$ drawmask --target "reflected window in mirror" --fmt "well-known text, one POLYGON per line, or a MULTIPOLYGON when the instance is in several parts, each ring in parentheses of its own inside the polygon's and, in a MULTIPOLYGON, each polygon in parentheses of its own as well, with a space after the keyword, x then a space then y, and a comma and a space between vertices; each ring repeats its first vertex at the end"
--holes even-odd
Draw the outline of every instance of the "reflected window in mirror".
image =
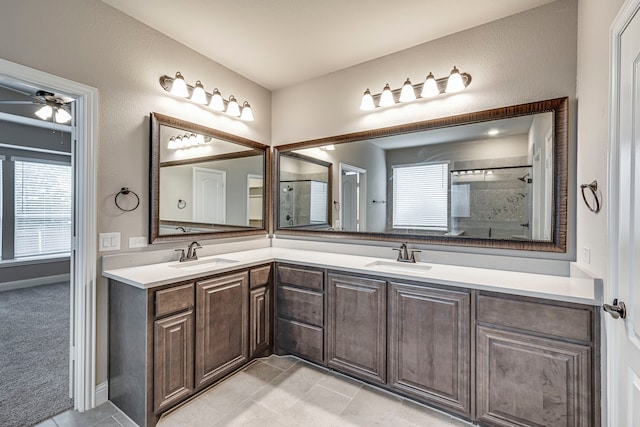
POLYGON ((267 227, 266 202, 267 198, 266 175, 268 171, 268 147, 253 141, 219 131, 154 113, 151 117, 152 133, 152 187, 150 231, 150 242, 169 240, 192 240, 196 238, 230 237, 251 234, 266 233, 267 227))
MULTIPOLYGON (((336 174, 337 185, 332 189, 326 208, 334 213, 331 228, 314 228, 313 233, 332 232, 326 234, 385 240, 405 240, 418 242, 562 252, 566 249, 567 137, 567 98, 562 98, 400 126, 277 147, 281 157, 295 153, 340 166, 336 174)), ((285 233, 306 233, 305 229, 291 229, 279 221, 276 227, 285 233)))

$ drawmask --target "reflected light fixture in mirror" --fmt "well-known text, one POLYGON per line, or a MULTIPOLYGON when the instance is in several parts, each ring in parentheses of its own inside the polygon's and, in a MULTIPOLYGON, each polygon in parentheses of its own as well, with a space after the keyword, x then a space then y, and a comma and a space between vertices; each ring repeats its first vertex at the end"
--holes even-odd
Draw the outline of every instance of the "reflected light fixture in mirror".
POLYGON ((465 89, 471 83, 471 75, 467 73, 462 73, 454 66, 449 76, 437 79, 430 72, 424 82, 413 85, 408 77, 402 88, 396 89, 391 89, 388 82, 380 94, 372 94, 368 88, 364 93, 361 102, 360 109, 364 111, 370 111, 375 109, 377 100, 377 107, 388 107, 399 103, 404 103, 413 101, 417 99, 429 98, 441 94, 458 92, 465 89), (418 98, 415 93, 421 93, 418 98))
POLYGON ((229 101, 225 101, 217 87, 212 93, 207 93, 202 82, 199 79, 193 87, 185 83, 184 77, 180 72, 176 72, 175 78, 165 75, 160 77, 160 84, 165 91, 177 96, 189 99, 193 102, 202 105, 208 105, 213 111, 224 112, 230 116, 239 118, 245 121, 254 121, 253 113, 248 102, 244 101, 241 108, 233 94, 229 97, 229 101), (249 109, 245 114, 244 109, 249 109))

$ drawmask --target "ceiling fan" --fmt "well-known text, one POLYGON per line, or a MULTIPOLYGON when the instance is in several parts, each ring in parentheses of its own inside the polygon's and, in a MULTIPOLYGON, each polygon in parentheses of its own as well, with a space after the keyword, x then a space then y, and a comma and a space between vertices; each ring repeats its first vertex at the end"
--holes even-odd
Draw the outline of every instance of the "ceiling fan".
POLYGON ((45 121, 50 119, 59 124, 67 124, 72 118, 70 111, 70 105, 73 100, 55 94, 44 90, 37 90, 34 95, 29 94, 12 88, 11 90, 23 94, 33 99, 30 100, 0 100, 0 105, 28 105, 33 104, 42 106, 35 111, 35 115, 45 121))

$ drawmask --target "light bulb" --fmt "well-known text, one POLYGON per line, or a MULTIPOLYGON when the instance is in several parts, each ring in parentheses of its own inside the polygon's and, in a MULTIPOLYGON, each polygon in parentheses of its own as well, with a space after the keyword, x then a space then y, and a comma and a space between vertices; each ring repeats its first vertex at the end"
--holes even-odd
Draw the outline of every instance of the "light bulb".
POLYGON ((55 121, 58 123, 65 123, 69 122, 72 118, 71 114, 68 113, 64 108, 60 107, 59 106, 56 110, 55 117, 55 121))
POLYGON ((195 87, 192 94, 191 99, 194 102, 205 105, 207 104, 207 100, 206 93, 202 84, 200 80, 196 81, 195 87))
POLYGON ((458 92, 464 89, 465 87, 462 77, 458 69, 454 66, 452 70, 448 79, 447 84, 445 91, 447 93, 453 93, 458 92))
POLYGON ((195 134, 193 132, 189 137, 189 142, 190 146, 194 146, 197 145, 197 138, 195 134))
POLYGON ((415 100, 416 98, 414 89, 411 83, 409 78, 407 78, 402 88, 399 99, 400 102, 409 102, 415 100))
POLYGON ((184 143, 181 136, 177 136, 175 139, 176 143, 176 148, 178 149, 182 149, 184 147, 184 143))
POLYGON ((366 111, 370 111, 376 108, 375 107, 375 106, 373 98, 369 89, 367 88, 363 95, 360 107, 361 110, 366 111))
POLYGON ((250 104, 246 101, 243 102, 243 103, 241 116, 239 117, 243 120, 248 121, 254 121, 254 118, 250 104))
POLYGON ((169 140, 167 147, 169 149, 177 149, 177 144, 176 139, 175 137, 171 137, 169 140))
POLYGON ((196 145, 201 145, 205 144, 205 141, 203 135, 199 134, 197 135, 196 136, 196 145))
POLYGON ((239 117, 241 115, 239 106, 236 99, 232 94, 229 98, 228 104, 227 106, 226 113, 235 117, 239 117))
POLYGON ((422 88, 421 97, 426 98, 432 97, 440 94, 439 88, 435 78, 431 72, 430 72, 425 81, 422 88))
POLYGON ((382 107, 390 106, 395 104, 395 101, 392 93, 388 83, 387 83, 382 91, 379 103, 379 106, 382 107))
POLYGON ((180 72, 176 72, 176 74, 171 87, 170 92, 171 93, 177 96, 188 97, 189 95, 188 89, 185 80, 180 72))
POLYGON ((224 111, 225 108, 223 99, 218 89, 216 88, 213 92, 209 106, 213 109, 217 111, 224 111))
POLYGON ((495 136, 499 134, 501 132, 497 129, 492 129, 487 132, 489 136, 495 136))
POLYGON ((34 113, 43 120, 47 120, 52 116, 53 112, 53 111, 52 107, 48 105, 44 105, 34 113))

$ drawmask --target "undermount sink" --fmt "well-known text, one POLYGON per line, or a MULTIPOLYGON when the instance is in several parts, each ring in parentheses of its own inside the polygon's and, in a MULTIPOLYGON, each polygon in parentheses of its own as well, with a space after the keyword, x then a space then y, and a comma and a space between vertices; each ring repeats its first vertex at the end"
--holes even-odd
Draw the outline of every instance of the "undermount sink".
POLYGON ((175 262, 168 265, 169 267, 178 269, 186 271, 199 270, 227 265, 238 262, 236 260, 223 258, 213 257, 208 258, 202 258, 197 260, 180 262, 175 262))
POLYGON ((364 266, 366 267, 376 269, 391 271, 406 272, 424 272, 430 270, 432 266, 421 263, 403 263, 396 261, 375 261, 364 266))

